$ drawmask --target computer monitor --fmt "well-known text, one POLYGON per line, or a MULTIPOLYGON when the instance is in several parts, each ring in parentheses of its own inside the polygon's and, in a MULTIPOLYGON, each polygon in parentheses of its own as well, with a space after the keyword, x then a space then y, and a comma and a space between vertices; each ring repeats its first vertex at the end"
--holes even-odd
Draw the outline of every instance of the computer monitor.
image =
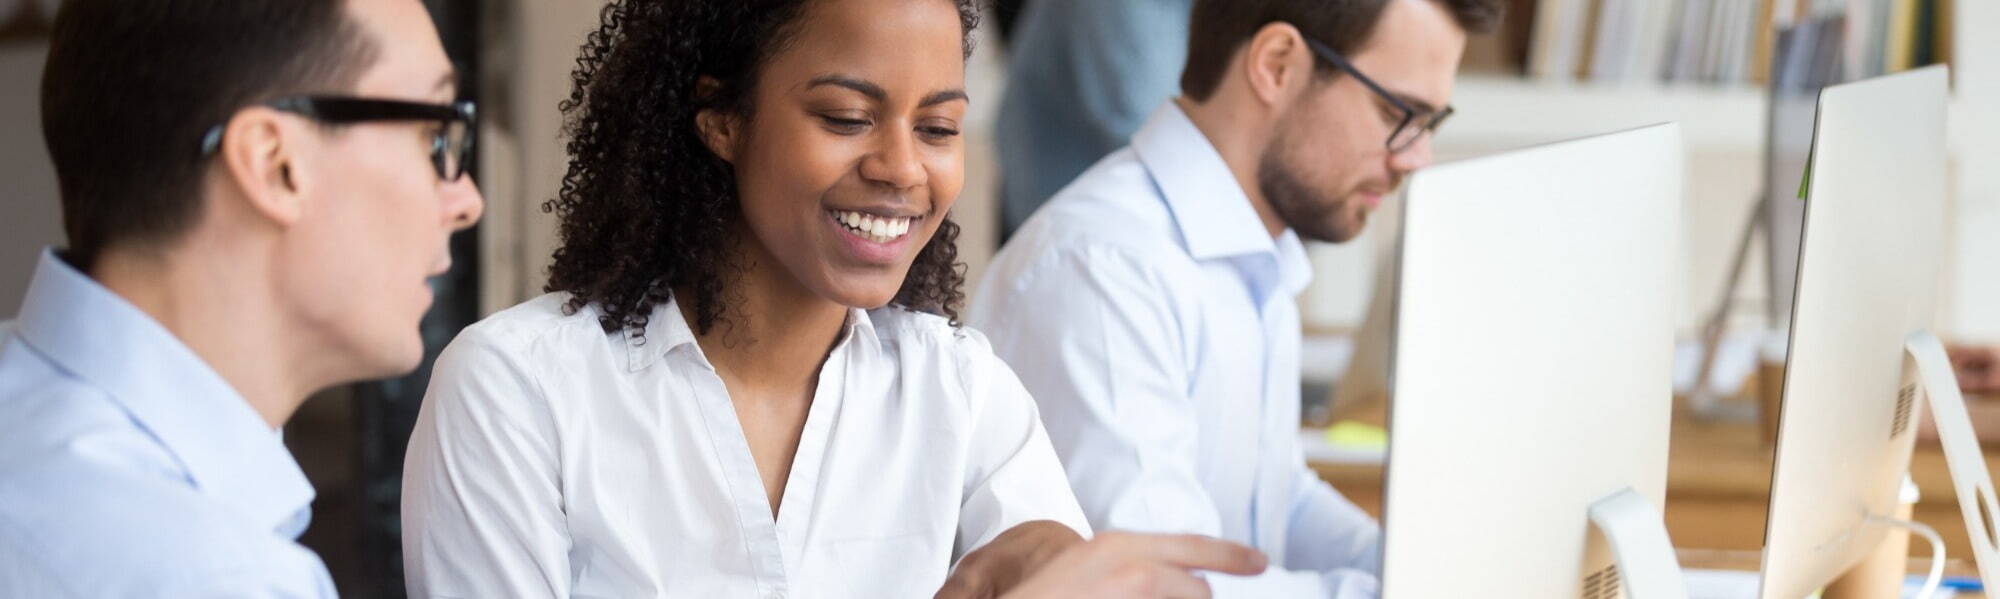
POLYGON ((1993 567, 1991 527, 1980 507, 1993 514, 1992 491, 1956 386, 1936 339, 1926 332, 1933 324, 1947 237, 1946 128, 1948 70, 1938 66, 1827 88, 1820 94, 1804 221, 1763 559, 1762 599, 1797 599, 1809 596, 1875 550, 1889 525, 1872 517, 1893 517, 1914 445, 1916 424, 1928 402, 1936 416, 1983 574, 1993 567))
POLYGON ((1564 142, 1429 168, 1413 175, 1403 207, 1390 378, 1389 450, 1385 476, 1383 594, 1396 599, 1686 597, 1659 513, 1667 477, 1676 300, 1681 297, 1678 271, 1684 153, 1678 126, 1669 124, 1564 142), (1620 521, 1609 540, 1593 524, 1593 506, 1602 519, 1620 521), (1621 596, 1621 582, 1661 591, 1621 596), (1644 571, 1613 565, 1639 559, 1644 571), (1631 551, 1613 552, 1613 540, 1631 551))

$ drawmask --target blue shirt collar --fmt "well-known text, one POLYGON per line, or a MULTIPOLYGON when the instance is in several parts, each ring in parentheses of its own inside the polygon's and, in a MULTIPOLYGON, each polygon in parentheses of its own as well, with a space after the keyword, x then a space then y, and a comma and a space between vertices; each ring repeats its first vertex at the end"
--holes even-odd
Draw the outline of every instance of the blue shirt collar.
POLYGON ((1132 139, 1132 148, 1162 194, 1190 256, 1200 260, 1268 255, 1270 261, 1237 261, 1246 265, 1246 273, 1262 286, 1297 295, 1310 283, 1312 272, 1302 243, 1294 231, 1288 228, 1274 239, 1269 233, 1234 174, 1207 137, 1202 133, 1173 99, 1159 107, 1132 139))
POLYGON ((278 435, 217 372, 154 319, 46 249, 41 254, 14 328, 18 337, 70 375, 103 390, 178 459, 195 489, 237 510, 257 526, 295 536, 303 530, 303 521, 315 492, 278 435))
POLYGON ((1303 292, 1312 281, 1313 269, 1304 245, 1294 230, 1287 228, 1275 241, 1275 256, 1278 269, 1278 284, 1280 289, 1290 296, 1295 296, 1303 292))

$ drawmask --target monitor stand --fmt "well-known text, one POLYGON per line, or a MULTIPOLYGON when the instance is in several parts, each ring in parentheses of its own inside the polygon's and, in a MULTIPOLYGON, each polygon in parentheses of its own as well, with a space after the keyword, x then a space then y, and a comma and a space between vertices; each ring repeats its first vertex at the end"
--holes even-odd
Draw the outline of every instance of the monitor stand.
POLYGON ((1675 552, 1666 530, 1661 512, 1636 491, 1627 487, 1593 503, 1589 509, 1590 520, 1598 527, 1610 544, 1625 592, 1624 596, 1630 599, 1688 599, 1688 593, 1675 552))
MULTIPOLYGON (((1930 331, 1919 331, 1906 338, 1906 352, 1914 364, 1928 400, 1967 530, 1980 578, 1986 581, 2000 581, 2000 548, 1996 548, 1995 516, 2000 516, 2000 504, 1996 504, 1994 487, 1952 367, 1942 343, 1930 331)), ((1986 595, 1990 599, 2000 599, 2000 585, 1988 585, 1986 595)))

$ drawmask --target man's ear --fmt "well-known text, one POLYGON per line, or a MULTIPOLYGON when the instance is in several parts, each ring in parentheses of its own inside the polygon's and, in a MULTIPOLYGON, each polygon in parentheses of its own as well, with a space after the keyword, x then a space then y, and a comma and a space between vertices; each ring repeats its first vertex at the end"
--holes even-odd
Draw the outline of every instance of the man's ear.
MULTIPOLYGON (((735 116, 713 108, 700 110, 696 116, 696 125, 703 142, 714 154, 726 162, 734 162, 736 149, 740 134, 739 121, 735 116)), ((696 91, 697 98, 704 99, 710 98, 721 92, 722 84, 711 76, 702 76, 697 80, 696 91)))
POLYGON ((247 204, 250 212, 261 215, 282 226, 288 226, 296 222, 304 212, 304 190, 310 182, 298 166, 297 153, 305 131, 298 123, 288 122, 285 114, 263 106, 241 110, 226 123, 217 158, 228 186, 236 189, 247 204))
POLYGON ((1314 64, 1311 49, 1306 45, 1300 32, 1291 23, 1273 22, 1259 29, 1246 45, 1242 58, 1249 86, 1254 97, 1269 106, 1276 106, 1288 101, 1288 97, 1298 92, 1312 75, 1314 64))

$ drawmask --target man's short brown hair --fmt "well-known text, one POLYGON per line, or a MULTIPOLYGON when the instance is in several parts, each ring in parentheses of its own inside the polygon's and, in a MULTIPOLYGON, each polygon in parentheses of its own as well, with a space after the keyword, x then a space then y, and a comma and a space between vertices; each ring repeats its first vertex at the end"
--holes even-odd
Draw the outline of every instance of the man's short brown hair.
MULTIPOLYGON (((1389 0, 1196 0, 1192 13, 1187 61, 1181 79, 1182 94, 1195 101, 1206 101, 1219 86, 1234 53, 1263 27, 1274 22, 1289 22, 1303 32, 1345 54, 1351 53, 1368 40, 1389 0)), ((1467 33, 1484 33, 1494 28, 1502 16, 1501 0, 1428 0, 1441 4, 1467 33)))
POLYGON ((57 174, 70 260, 88 270, 104 248, 121 244, 165 241, 186 231, 200 215, 200 180, 210 157, 201 152, 203 131, 224 121, 244 106, 289 94, 345 92, 375 59, 377 45, 346 12, 346 0, 67 0, 57 14, 40 90, 42 131, 57 174))

